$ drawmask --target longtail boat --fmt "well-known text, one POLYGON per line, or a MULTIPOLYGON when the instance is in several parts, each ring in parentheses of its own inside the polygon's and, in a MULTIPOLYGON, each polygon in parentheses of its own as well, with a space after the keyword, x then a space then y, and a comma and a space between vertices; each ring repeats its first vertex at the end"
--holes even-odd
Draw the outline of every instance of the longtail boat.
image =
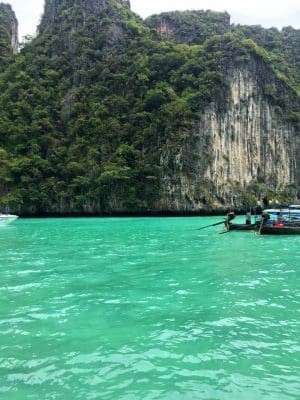
POLYGON ((264 210, 261 216, 255 216, 254 224, 251 220, 251 216, 248 212, 246 218, 246 223, 243 224, 233 223, 232 220, 236 216, 232 213, 231 217, 224 221, 225 231, 252 231, 254 230, 263 235, 289 235, 300 234, 300 205, 292 205, 290 206, 279 206, 264 210))
POLYGON ((229 212, 226 219, 222 221, 202 227, 198 228, 199 230, 218 225, 223 224, 225 229, 222 233, 225 233, 231 231, 257 231, 258 234, 265 235, 263 234, 272 235, 281 235, 300 234, 300 205, 295 205, 291 206, 286 206, 278 208, 267 209, 263 211, 261 215, 254 215, 254 222, 252 221, 250 212, 246 214, 246 223, 233 223, 232 221, 235 217, 235 212, 229 212))
POLYGON ((255 219, 254 224, 251 220, 251 215, 249 211, 246 215, 246 219, 245 223, 234 223, 231 221, 235 218, 235 214, 232 212, 228 214, 227 213, 227 218, 224 222, 224 226, 226 231, 251 231, 256 229, 259 223, 260 222, 255 219))
POLYGON ((256 223, 246 224, 228 223, 226 222, 224 223, 226 230, 231 231, 251 231, 257 229, 258 224, 256 223))
POLYGON ((263 235, 265 234, 270 235, 289 235, 300 234, 300 206, 293 205, 288 207, 272 209, 267 209, 262 212, 262 217, 260 222, 258 225, 258 233, 263 235))
POLYGON ((10 214, 7 212, 3 212, 5 213, 0 213, 0 227, 9 225, 17 219, 19 218, 17 217, 19 216, 10 214))
POLYGON ((300 225, 292 225, 281 223, 273 224, 262 224, 258 231, 260 235, 289 235, 300 234, 300 225))

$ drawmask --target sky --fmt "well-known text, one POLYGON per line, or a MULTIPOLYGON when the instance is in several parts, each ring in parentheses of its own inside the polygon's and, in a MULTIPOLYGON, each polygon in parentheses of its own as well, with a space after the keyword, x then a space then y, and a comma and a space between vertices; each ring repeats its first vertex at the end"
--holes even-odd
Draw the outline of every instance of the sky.
MULTIPOLYGON (((228 11, 231 16, 232 23, 249 24, 259 24, 267 28, 272 26, 280 28, 290 25, 296 28, 300 28, 300 0, 150 0, 131 0, 131 6, 132 10, 144 18, 152 14, 168 11, 181 10, 191 10, 210 9, 216 11, 228 11)), ((20 41, 26 35, 33 35, 40 20, 43 10, 44 0, 0 0, 2 2, 11 4, 15 12, 19 22, 19 31, 20 41)))

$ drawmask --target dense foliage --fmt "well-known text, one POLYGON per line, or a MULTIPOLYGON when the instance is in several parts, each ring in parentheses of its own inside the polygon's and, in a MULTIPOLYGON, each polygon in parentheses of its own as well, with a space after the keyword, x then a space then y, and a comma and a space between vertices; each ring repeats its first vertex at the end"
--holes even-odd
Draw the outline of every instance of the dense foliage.
POLYGON ((289 83, 300 95, 300 30, 289 27, 284 27, 281 31, 275 28, 266 29, 259 26, 247 26, 237 25, 232 28, 233 31, 237 33, 241 37, 249 38, 267 51, 269 60, 275 69, 280 72, 280 78, 288 78, 289 83))
MULTIPOLYGON (((86 16, 80 7, 74 6, 70 12, 68 2, 61 2, 61 7, 56 19, 50 23, 44 16, 38 36, 25 46, 0 78, 0 199, 3 206, 7 204, 25 214, 60 213, 107 213, 126 210, 134 212, 151 210, 158 201, 160 194, 162 148, 176 155, 181 147, 188 142, 192 149, 194 137, 190 134, 205 108, 215 97, 222 103, 222 92, 226 98, 227 83, 223 78, 224 66, 248 61, 254 55, 261 58, 265 55, 262 49, 251 40, 245 38, 251 36, 245 32, 241 35, 230 33, 212 36, 201 45, 178 44, 162 40, 137 17, 126 8, 110 0, 101 18, 92 15, 86 16)), ((187 154, 186 164, 191 172, 196 154, 187 154)), ((297 76, 289 75, 290 81, 299 84, 297 76)), ((276 98, 277 88, 273 86, 271 95, 276 98)), ((169 164, 168 169, 176 170, 176 164, 169 164)), ((286 55, 294 57, 288 49, 286 55)))
POLYGON ((249 26, 245 25, 231 25, 229 13, 215 12, 208 10, 206 11, 183 11, 167 12, 147 18, 145 22, 149 27, 158 31, 162 37, 174 40, 178 43, 195 44, 202 44, 208 39, 215 35, 222 35, 229 32, 234 33, 241 39, 250 39, 260 47, 265 50, 265 57, 275 69, 281 74, 279 78, 288 79, 291 86, 300 93, 300 30, 292 27, 285 27, 281 30, 274 28, 266 29, 258 25, 249 26))
POLYGON ((216 12, 208 10, 204 11, 198 10, 200 11, 182 11, 166 12, 158 15, 154 15, 146 19, 145 22, 149 27, 159 31, 165 39, 172 39, 179 43, 186 43, 191 45, 196 44, 203 44, 204 41, 214 35, 220 35, 230 31, 230 15, 226 12, 216 12))
POLYGON ((225 35, 231 34, 237 37, 236 43, 241 43, 255 54, 259 54, 266 63, 274 72, 278 79, 284 81, 288 87, 294 93, 288 105, 286 95, 272 85, 267 84, 265 88, 265 93, 276 106, 280 113, 286 114, 290 121, 300 126, 299 98, 300 94, 300 30, 289 26, 279 30, 275 28, 266 29, 258 25, 251 26, 241 25, 230 25, 230 14, 206 10, 208 11, 200 11, 168 12, 150 17, 144 22, 150 27, 159 32, 161 37, 171 39, 178 43, 195 44, 203 44, 206 40, 210 40, 217 35, 225 35))

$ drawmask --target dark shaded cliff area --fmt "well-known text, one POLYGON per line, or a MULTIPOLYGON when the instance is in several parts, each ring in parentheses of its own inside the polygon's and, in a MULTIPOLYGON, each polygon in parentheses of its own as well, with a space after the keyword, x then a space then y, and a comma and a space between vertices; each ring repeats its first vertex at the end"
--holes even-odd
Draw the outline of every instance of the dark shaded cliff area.
POLYGON ((300 194, 299 109, 300 78, 299 49, 300 31, 289 27, 282 30, 230 25, 229 14, 206 11, 166 13, 143 20, 131 11, 129 1, 115 0, 46 0, 44 13, 37 36, 24 46, 18 55, 12 56, 12 37, 1 32, 12 32, 2 10, 6 5, 0 5, 0 46, 0 65, 3 69, 0 79, 0 203, 23 215, 61 215, 171 213, 202 213, 231 208, 246 209, 266 196, 271 200, 296 201, 300 194))

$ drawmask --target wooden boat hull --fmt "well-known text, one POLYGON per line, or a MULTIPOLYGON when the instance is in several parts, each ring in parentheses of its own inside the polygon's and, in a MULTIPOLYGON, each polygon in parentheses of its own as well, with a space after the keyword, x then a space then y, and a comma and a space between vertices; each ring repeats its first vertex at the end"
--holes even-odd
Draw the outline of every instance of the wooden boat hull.
POLYGON ((225 226, 225 228, 229 231, 252 231, 256 229, 257 229, 257 224, 239 224, 227 223, 226 221, 225 226))
POLYGON ((259 229, 259 233, 263 235, 294 235, 296 234, 300 235, 300 226, 290 226, 286 225, 282 226, 264 225, 259 229))

